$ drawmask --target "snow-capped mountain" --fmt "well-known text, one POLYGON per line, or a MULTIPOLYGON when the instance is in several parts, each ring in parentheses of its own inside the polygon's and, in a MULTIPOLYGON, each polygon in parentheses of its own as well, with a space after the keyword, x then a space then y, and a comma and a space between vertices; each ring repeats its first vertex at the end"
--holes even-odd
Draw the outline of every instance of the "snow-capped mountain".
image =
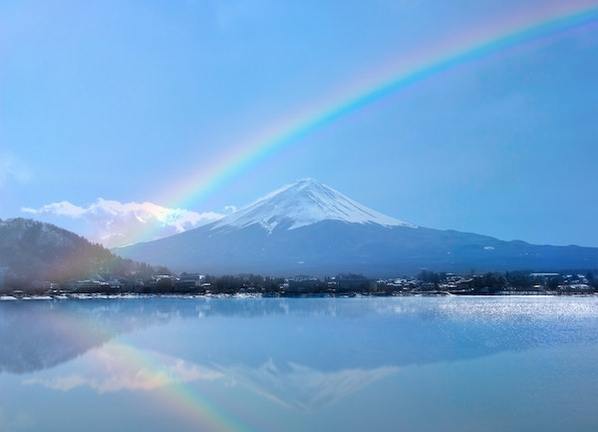
POLYGON ((213 223, 173 236, 150 242, 137 244, 115 250, 119 255, 154 264, 165 265, 174 270, 197 271, 219 274, 255 273, 285 275, 305 274, 330 275, 342 272, 357 272, 372 276, 389 276, 417 272, 423 268, 440 271, 499 270, 533 269, 542 270, 598 267, 598 248, 538 246, 519 241, 503 241, 483 235, 418 227, 379 213, 312 179, 305 179, 284 187, 213 223))
POLYGON ((276 227, 283 227, 287 229, 294 229, 328 220, 364 224, 370 223, 385 226, 414 226, 377 212, 356 202, 339 192, 313 179, 307 178, 281 188, 263 197, 246 207, 237 211, 214 224, 212 229, 227 227, 244 228, 257 223, 271 233, 276 227))

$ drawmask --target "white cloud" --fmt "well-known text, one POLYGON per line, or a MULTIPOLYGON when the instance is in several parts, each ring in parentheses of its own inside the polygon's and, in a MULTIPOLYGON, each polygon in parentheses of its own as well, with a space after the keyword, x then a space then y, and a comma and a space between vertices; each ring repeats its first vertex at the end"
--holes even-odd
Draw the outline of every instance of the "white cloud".
POLYGON ((227 213, 235 213, 233 212, 237 211, 237 206, 233 205, 227 205, 224 207, 224 211, 227 213))
POLYGON ((76 218, 81 217, 86 213, 86 209, 75 205, 67 201, 58 202, 45 205, 38 209, 31 208, 25 207, 21 209, 24 212, 34 214, 51 214, 59 216, 63 216, 76 218))
POLYGON ((20 183, 27 183, 31 178, 31 173, 24 163, 12 154, 0 154, 0 187, 2 186, 10 180, 16 181, 20 183))
POLYGON ((179 358, 148 350, 142 350, 126 345, 115 343, 109 343, 103 347, 90 351, 85 357, 85 362, 74 365, 76 370, 66 375, 54 374, 44 377, 37 377, 26 379, 23 383, 27 385, 39 385, 51 389, 65 392, 80 387, 87 387, 101 394, 122 391, 149 391, 173 384, 200 381, 212 381, 224 378, 221 372, 192 363, 179 358))
POLYGON ((215 221, 223 217, 223 214, 215 212, 205 212, 201 213, 179 208, 168 208, 149 202, 130 202, 124 203, 117 201, 100 198, 88 206, 80 206, 64 201, 47 204, 39 208, 33 208, 25 207, 21 209, 23 212, 35 215, 45 215, 68 218, 85 222, 87 226, 83 234, 93 240, 101 243, 108 247, 120 246, 144 240, 159 238, 178 233, 215 221))

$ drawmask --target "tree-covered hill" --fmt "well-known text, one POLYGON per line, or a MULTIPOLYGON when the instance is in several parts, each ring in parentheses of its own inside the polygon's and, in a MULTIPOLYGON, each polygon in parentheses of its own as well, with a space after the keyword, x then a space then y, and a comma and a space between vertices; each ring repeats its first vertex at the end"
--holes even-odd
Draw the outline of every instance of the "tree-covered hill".
POLYGON ((151 275, 154 269, 150 266, 118 257, 100 245, 92 243, 80 236, 51 224, 20 218, 0 220, 0 267, 4 267, 9 280, 25 282, 30 281, 53 281, 60 282, 84 278, 97 275, 106 275, 112 277, 123 277, 137 274, 142 277, 151 275))

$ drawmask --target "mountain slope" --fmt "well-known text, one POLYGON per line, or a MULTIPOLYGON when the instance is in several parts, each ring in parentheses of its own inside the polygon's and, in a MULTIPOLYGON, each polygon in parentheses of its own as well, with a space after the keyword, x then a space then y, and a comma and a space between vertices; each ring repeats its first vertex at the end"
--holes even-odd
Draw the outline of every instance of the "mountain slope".
POLYGON ((31 281, 40 280, 62 281, 87 277, 94 274, 105 272, 115 275, 123 275, 132 271, 139 272, 147 271, 151 268, 146 265, 132 262, 116 256, 102 246, 91 243, 82 237, 53 225, 32 220, 20 218, 16 219, 0 220, 0 267, 7 267, 11 279, 21 284, 31 281))
POLYGON ((218 274, 248 272, 290 275, 302 273, 319 275, 350 271, 375 276, 396 275, 400 273, 414 273, 423 268, 442 271, 538 269, 586 268, 598 266, 598 248, 538 246, 519 241, 506 242, 482 235, 417 227, 378 213, 313 180, 302 180, 267 196, 217 222, 167 238, 118 249, 118 254, 147 262, 164 264, 174 269, 202 271, 218 274))

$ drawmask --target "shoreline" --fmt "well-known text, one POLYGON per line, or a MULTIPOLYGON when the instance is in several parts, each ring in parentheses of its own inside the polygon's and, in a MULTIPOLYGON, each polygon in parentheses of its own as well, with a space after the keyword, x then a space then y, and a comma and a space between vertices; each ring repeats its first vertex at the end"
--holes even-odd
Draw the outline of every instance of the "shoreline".
POLYGON ((21 296, 7 295, 0 295, 0 302, 41 301, 97 300, 122 300, 167 298, 178 299, 256 299, 305 298, 390 298, 413 297, 455 297, 478 298, 509 297, 597 297, 598 293, 550 293, 524 294, 520 293, 480 294, 473 294, 429 293, 409 293, 389 295, 371 295, 359 293, 343 294, 295 294, 273 295, 239 293, 229 294, 182 294, 162 293, 140 294, 129 293, 125 294, 86 293, 82 294, 40 295, 25 295, 21 296))

